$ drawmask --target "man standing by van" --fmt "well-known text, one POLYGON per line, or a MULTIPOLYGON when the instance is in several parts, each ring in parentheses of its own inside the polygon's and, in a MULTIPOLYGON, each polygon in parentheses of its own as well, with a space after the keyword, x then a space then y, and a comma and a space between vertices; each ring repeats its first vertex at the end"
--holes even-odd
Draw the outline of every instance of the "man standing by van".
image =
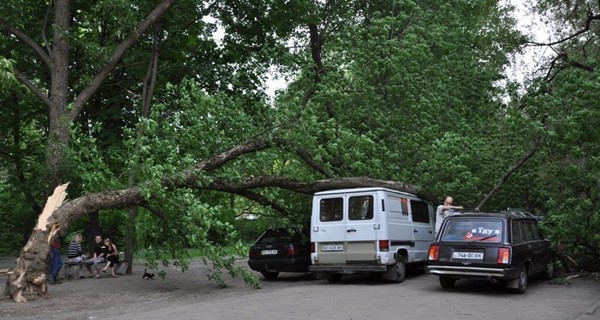
POLYGON ((445 199, 443 204, 438 206, 436 212, 435 234, 437 237, 437 233, 438 233, 442 223, 445 218, 453 214, 450 212, 454 209, 463 209, 463 207, 461 206, 457 206, 453 205, 453 199, 451 196, 447 196, 445 199))

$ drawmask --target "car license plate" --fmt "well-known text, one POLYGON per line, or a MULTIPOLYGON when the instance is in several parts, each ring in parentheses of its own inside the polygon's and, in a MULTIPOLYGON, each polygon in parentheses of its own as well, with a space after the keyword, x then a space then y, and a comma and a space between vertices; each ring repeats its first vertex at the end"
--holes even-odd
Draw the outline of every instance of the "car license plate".
POLYGON ((261 251, 261 255, 277 255, 278 251, 279 250, 275 249, 273 250, 263 250, 261 251))
POLYGON ((343 251, 343 244, 334 244, 330 245, 323 245, 321 248, 322 251, 332 252, 336 252, 343 251))
POLYGON ((483 252, 453 252, 453 258, 456 259, 460 259, 479 260, 483 260, 484 255, 483 252))

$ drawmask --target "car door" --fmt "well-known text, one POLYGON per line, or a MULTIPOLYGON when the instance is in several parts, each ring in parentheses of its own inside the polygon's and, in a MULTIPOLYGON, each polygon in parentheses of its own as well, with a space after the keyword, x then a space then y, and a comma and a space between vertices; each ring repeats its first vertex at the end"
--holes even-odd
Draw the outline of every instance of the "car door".
POLYGON ((520 267, 525 261, 529 259, 528 250, 529 252, 528 244, 524 230, 522 226, 523 222, 522 220, 509 220, 511 225, 511 239, 510 243, 512 250, 511 265, 515 267, 520 267))
POLYGON ((324 264, 334 264, 345 263, 346 260, 345 245, 346 224, 344 214, 344 195, 340 194, 325 196, 316 199, 313 205, 318 212, 317 217, 312 217, 318 220, 313 224, 317 227, 313 231, 316 237, 314 240, 318 243, 317 251, 319 263, 324 264))
POLYGON ((426 261, 427 259, 428 250, 429 246, 433 240, 433 218, 432 210, 428 204, 424 202, 416 200, 410 200, 411 211, 412 229, 414 243, 414 247, 412 261, 418 262, 419 261, 426 261))
POLYGON ((549 241, 543 238, 537 227, 537 224, 535 220, 527 220, 525 223, 530 230, 531 236, 530 245, 532 265, 531 269, 531 273, 537 273, 545 270, 547 264, 550 260, 550 256, 551 252, 549 248, 550 246, 549 241))
POLYGON ((352 193, 346 196, 347 209, 346 224, 346 262, 361 261, 373 261, 377 250, 376 244, 378 239, 377 235, 378 215, 375 206, 377 205, 376 198, 376 194, 371 193, 357 194, 352 193))

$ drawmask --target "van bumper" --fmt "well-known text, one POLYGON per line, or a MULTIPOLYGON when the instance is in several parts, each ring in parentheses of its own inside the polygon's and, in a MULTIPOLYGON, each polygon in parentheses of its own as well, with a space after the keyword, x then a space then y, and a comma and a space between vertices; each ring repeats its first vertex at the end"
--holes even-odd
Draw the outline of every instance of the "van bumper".
POLYGON ((314 265, 309 267, 310 272, 334 272, 342 274, 349 274, 365 272, 384 272, 387 270, 387 266, 383 265, 314 265))

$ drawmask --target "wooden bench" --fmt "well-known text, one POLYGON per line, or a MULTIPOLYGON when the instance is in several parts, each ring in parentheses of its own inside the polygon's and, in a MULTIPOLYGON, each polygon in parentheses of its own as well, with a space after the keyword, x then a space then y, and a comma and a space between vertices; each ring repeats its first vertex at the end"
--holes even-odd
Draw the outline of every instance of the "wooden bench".
MULTIPOLYGON (((64 264, 62 270, 64 279, 76 279, 80 276, 75 276, 71 277, 72 271, 72 267, 80 267, 88 265, 87 260, 84 260, 80 262, 76 262, 68 261, 68 259, 64 259, 64 264)), ((115 273, 119 275, 124 275, 128 267, 128 262, 120 260, 115 266, 115 273)), ((83 271, 83 272, 87 272, 87 269, 83 271)), ((103 262, 102 265, 106 265, 103 262)), ((79 275, 78 271, 76 274, 79 275)))

